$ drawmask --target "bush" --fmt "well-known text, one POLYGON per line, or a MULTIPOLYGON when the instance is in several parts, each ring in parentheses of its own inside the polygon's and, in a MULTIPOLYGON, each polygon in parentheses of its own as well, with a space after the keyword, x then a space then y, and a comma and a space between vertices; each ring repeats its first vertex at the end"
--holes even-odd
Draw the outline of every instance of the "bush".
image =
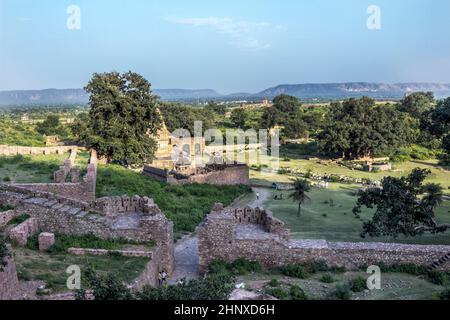
POLYGON ((0 212, 11 210, 15 209, 13 208, 15 207, 7 204, 0 204, 0 212))
POLYGON ((322 276, 319 280, 320 282, 325 283, 331 283, 335 282, 335 280, 330 274, 326 274, 322 276))
POLYGON ((8 222, 8 225, 13 225, 20 224, 30 218, 31 217, 27 214, 23 214, 14 218, 8 222))
POLYGON ((213 261, 209 266, 208 270, 210 274, 217 274, 244 275, 249 273, 260 272, 262 269, 261 265, 257 262, 247 260, 243 259, 239 259, 231 263, 220 260, 213 261))
POLYGON ((10 254, 7 247, 6 248, 6 244, 2 236, 0 234, 0 271, 3 271, 3 268, 7 266, 6 258, 10 256, 10 254))
POLYGON ((444 272, 440 272, 435 270, 430 270, 427 275, 430 282, 437 285, 444 285, 447 281, 448 276, 444 272))
POLYGON ((303 289, 296 285, 292 285, 290 289, 290 295, 292 300, 306 300, 308 299, 303 289))
POLYGON ((291 277, 302 279, 305 279, 309 277, 308 273, 302 265, 294 264, 292 265, 288 265, 281 267, 280 268, 280 272, 284 275, 291 277))
POLYGON ((281 300, 285 300, 289 298, 289 293, 284 290, 285 289, 279 288, 267 288, 265 292, 265 293, 274 297, 281 300))
POLYGON ((160 288, 145 287, 142 291, 136 294, 136 298, 140 300, 227 300, 234 287, 234 277, 227 275, 214 275, 203 278, 196 279, 173 286, 167 286, 160 288))
POLYGON ((330 293, 329 298, 335 300, 350 300, 352 295, 350 287, 348 284, 338 284, 333 292, 330 293))
POLYGON ((276 279, 272 279, 267 285, 271 287, 278 287, 280 284, 280 282, 276 279))
POLYGON ((447 289, 446 289, 440 293, 439 298, 442 300, 450 300, 450 288, 449 288, 447 289))
POLYGON ((357 277, 355 278, 350 280, 349 282, 349 286, 351 291, 357 293, 362 292, 367 289, 367 281, 365 278, 361 277, 357 277))

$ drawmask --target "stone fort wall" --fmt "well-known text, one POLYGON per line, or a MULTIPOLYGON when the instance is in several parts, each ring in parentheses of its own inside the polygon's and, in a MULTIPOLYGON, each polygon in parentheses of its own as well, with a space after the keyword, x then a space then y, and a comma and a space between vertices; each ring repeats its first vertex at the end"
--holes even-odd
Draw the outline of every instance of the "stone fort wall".
MULTIPOLYGON (((323 240, 290 240, 289 232, 279 220, 275 219, 269 211, 248 208, 244 209, 222 209, 220 205, 216 205, 198 229, 200 257, 200 268, 202 272, 206 271, 209 264, 215 260, 234 261, 241 258, 260 262, 264 266, 270 267, 314 261, 325 261, 328 265, 343 267, 350 269, 376 264, 382 262, 388 264, 411 263, 424 266, 430 266, 446 255, 450 253, 450 246, 390 244, 386 243, 346 243, 330 242, 323 240)), ((450 270, 450 262, 446 262, 439 265, 439 269, 450 270)))
POLYGON ((0 270, 0 300, 12 300, 17 299, 19 294, 21 290, 18 279, 16 270, 16 266, 13 259, 10 257, 6 258, 7 266, 3 267, 3 271, 0 270))
POLYGON ((40 155, 59 154, 63 154, 68 152, 73 149, 77 148, 77 146, 65 146, 43 147, 38 147, 16 146, 0 145, 0 156, 28 155, 40 155))
POLYGON ((238 164, 225 166, 220 170, 210 170, 191 175, 174 174, 167 170, 153 167, 148 165, 144 166, 143 174, 150 176, 159 181, 170 184, 179 185, 197 183, 201 184, 222 185, 250 185, 249 172, 249 167, 244 164, 238 164))

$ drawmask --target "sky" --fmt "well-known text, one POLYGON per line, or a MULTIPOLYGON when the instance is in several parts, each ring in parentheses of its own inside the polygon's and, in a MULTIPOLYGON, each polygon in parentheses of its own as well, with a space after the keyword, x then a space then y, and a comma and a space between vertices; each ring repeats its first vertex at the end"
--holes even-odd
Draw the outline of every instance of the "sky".
POLYGON ((93 73, 115 71, 123 72, 131 70, 141 74, 149 80, 154 88, 214 89, 221 93, 256 92, 280 84, 343 82, 437 82, 450 83, 450 1, 446 0, 232 0, 26 0, 0 0, 0 90, 20 90, 54 88, 80 88, 86 85, 93 73))

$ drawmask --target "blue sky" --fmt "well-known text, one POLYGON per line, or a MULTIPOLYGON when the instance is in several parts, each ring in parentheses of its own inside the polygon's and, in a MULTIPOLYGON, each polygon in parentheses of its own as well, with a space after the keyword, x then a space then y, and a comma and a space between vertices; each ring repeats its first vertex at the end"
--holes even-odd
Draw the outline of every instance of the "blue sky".
POLYGON ((240 92, 255 92, 277 84, 357 81, 384 82, 450 82, 450 1, 446 0, 291 0, 122 0, 0 0, 0 90, 58 88, 76 88, 84 86, 94 72, 119 71, 131 70, 142 74, 157 88, 211 88, 223 93, 240 92), (377 5, 381 10, 381 30, 368 30, 366 23, 368 18, 367 9, 369 5, 377 5), (69 15, 66 11, 69 5, 76 5, 80 7, 81 26, 80 30, 69 30, 66 25, 69 15))

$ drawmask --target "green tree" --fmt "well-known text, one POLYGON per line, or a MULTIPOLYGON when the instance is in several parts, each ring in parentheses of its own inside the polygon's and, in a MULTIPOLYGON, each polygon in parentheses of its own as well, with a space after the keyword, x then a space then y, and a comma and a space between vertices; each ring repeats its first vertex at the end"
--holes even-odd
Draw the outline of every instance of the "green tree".
POLYGON ((237 128, 244 129, 246 128, 246 121, 247 115, 244 109, 240 108, 237 108, 232 111, 230 119, 231 121, 237 128))
POLYGON ((382 184, 381 188, 371 188, 359 192, 357 203, 353 210, 354 214, 359 217, 362 206, 376 210, 371 220, 363 223, 362 238, 368 235, 371 237, 390 236, 395 238, 401 234, 407 236, 415 236, 423 234, 426 232, 434 233, 445 232, 450 228, 450 224, 439 224, 435 219, 434 209, 442 202, 442 186, 435 184, 424 184, 425 179, 431 171, 417 168, 412 171, 408 176, 399 178, 393 177, 386 177, 382 180, 382 184))
POLYGON ((321 149, 326 152, 352 159, 377 155, 388 155, 394 151, 399 147, 407 144, 415 140, 414 132, 411 128, 410 117, 389 106, 376 106, 374 100, 366 97, 359 99, 351 99, 341 103, 334 104, 330 113, 327 125, 319 135, 321 149))
POLYGON ((36 131, 40 133, 41 134, 46 135, 48 136, 61 134, 63 131, 62 127, 61 129, 60 119, 58 115, 48 115, 44 121, 36 125, 36 131))
POLYGON ((282 139, 297 139, 305 137, 307 134, 307 130, 308 128, 307 123, 305 123, 302 119, 301 115, 296 115, 296 116, 285 120, 284 124, 284 128, 282 131, 282 139))
POLYGON ((300 100, 297 97, 284 94, 280 94, 273 99, 273 107, 282 114, 285 115, 296 114, 301 104, 300 100))
POLYGON ((431 110, 435 102, 434 96, 433 92, 415 92, 405 97, 400 103, 399 111, 406 112, 416 118, 420 118, 423 113, 431 110))
POLYGON ((223 116, 226 112, 226 106, 223 104, 217 104, 217 103, 213 101, 209 101, 207 105, 206 104, 206 109, 212 112, 223 116))
POLYGON ((153 158, 157 145, 153 137, 161 125, 161 120, 157 110, 158 104, 158 98, 152 94, 150 83, 144 78, 136 73, 130 72, 122 74, 115 72, 108 73, 94 74, 85 89, 90 95, 89 105, 90 109, 88 118, 79 119, 74 126, 73 132, 76 136, 78 141, 90 148, 97 150, 98 154, 105 157, 109 160, 124 161, 130 164, 139 164, 150 162, 153 158))
POLYGON ((442 147, 446 153, 445 157, 445 161, 446 163, 450 163, 450 133, 443 137, 442 142, 442 147))
POLYGON ((266 129, 270 130, 276 126, 279 120, 279 113, 277 109, 272 106, 273 107, 266 108, 263 113, 261 117, 260 123, 260 127, 266 129))
POLYGON ((306 193, 310 191, 311 189, 310 183, 305 179, 297 179, 293 181, 294 183, 294 191, 288 196, 294 200, 292 201, 298 202, 298 209, 297 216, 300 217, 301 213, 301 206, 306 200, 310 199, 306 193))

